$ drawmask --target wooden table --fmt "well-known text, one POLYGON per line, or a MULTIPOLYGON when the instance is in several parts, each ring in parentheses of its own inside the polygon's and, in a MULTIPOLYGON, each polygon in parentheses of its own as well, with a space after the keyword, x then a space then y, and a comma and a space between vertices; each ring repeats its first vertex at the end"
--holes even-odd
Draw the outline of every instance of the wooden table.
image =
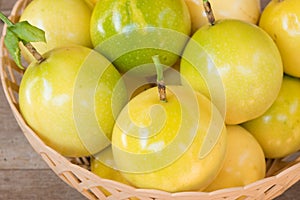
MULTIPOLYGON (((31 147, 18 126, 12 114, 4 95, 1 83, 0 84, 0 200, 33 200, 37 199, 50 200, 64 200, 68 199, 77 200, 81 200, 85 199, 81 194, 58 178, 55 174, 45 163, 37 153, 31 147)), ((279 200, 295 200, 300 198, 300 182, 276 199, 279 200)), ((10 11, 16 0, 0 0, 0 10, 7 15, 11 12, 10 11)), ((1 33, 3 24, 0 22, 1 33)))

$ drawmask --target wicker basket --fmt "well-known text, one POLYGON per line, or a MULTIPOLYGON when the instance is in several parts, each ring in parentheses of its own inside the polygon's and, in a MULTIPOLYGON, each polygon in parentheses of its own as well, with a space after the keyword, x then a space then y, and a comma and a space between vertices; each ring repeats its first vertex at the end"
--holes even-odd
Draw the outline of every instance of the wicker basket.
MULTIPOLYGON (((158 190, 138 189, 114 181, 101 178, 89 171, 89 159, 85 158, 80 158, 72 159, 64 157, 46 145, 25 122, 19 110, 18 99, 18 92, 19 86, 23 73, 11 59, 4 45, 3 35, 1 38, 1 57, 0 61, 1 66, 0 70, 2 83, 4 90, 6 96, 12 111, 19 125, 30 143, 37 153, 39 153, 52 170, 65 182, 76 189, 89 199, 129 199, 133 198, 147 200, 162 199, 166 200, 183 199, 188 200, 200 199, 204 200, 231 199, 236 199, 242 197, 246 199, 272 199, 280 195, 300 179, 300 159, 299 152, 286 158, 267 161, 267 177, 261 180, 248 185, 244 187, 229 188, 208 193, 202 192, 192 192, 170 193, 158 190), (100 188, 104 188, 107 192, 103 192, 100 188)), ((22 11, 28 4, 31 0, 19 0, 15 5, 12 11, 10 18, 13 22, 17 22, 22 11)), ((4 25, 3 34, 4 36, 6 32, 6 28, 4 25)))

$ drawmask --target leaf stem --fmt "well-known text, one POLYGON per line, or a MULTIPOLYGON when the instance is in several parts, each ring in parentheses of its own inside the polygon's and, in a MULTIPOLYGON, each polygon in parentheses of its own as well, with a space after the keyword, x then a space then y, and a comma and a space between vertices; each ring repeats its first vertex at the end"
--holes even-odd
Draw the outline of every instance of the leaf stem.
POLYGON ((13 26, 14 25, 1 11, 0 13, 0 19, 8 26, 13 26))
MULTIPOLYGON (((36 39, 37 38, 32 38, 29 40, 24 39, 22 33, 20 33, 20 28, 23 32, 25 28, 30 28, 34 27, 29 24, 25 27, 23 23, 17 23, 15 24, 11 21, 1 12, 0 13, 0 18, 7 26, 7 32, 5 38, 5 43, 6 47, 12 56, 13 53, 13 58, 18 66, 22 69, 23 69, 23 67, 20 61, 20 51, 19 42, 22 42, 23 44, 33 56, 37 61, 39 63, 41 63, 44 59, 40 53, 35 49, 31 43, 31 41, 35 41, 36 39), (19 25, 21 24, 24 26, 16 26, 19 25), (17 28, 19 31, 16 31, 17 28)), ((44 38, 44 32, 41 30, 38 31, 42 31, 43 35, 43 40, 44 38)), ((34 28, 35 32, 37 29, 35 26, 34 28)))
POLYGON ((167 102, 166 91, 166 87, 164 82, 163 71, 163 67, 161 63, 160 62, 159 56, 157 55, 153 56, 152 58, 156 68, 157 76, 157 84, 158 90, 160 101, 165 102, 167 102))
POLYGON ((214 25, 215 21, 215 19, 211 5, 209 1, 207 0, 203 0, 203 3, 204 9, 206 13, 208 20, 211 25, 214 25))

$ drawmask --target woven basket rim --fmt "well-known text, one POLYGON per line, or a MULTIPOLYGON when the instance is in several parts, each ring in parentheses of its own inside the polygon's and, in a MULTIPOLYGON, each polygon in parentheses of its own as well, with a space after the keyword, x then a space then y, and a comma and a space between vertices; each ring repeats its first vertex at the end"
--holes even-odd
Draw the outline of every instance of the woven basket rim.
MULTIPOLYGON (((10 107, 20 127, 31 145, 37 153, 41 155, 41 156, 49 166, 59 177, 72 187, 76 189, 85 196, 90 199, 106 199, 106 197, 98 187, 108 186, 114 196, 114 190, 111 188, 116 188, 117 191, 124 191, 120 197, 131 197, 136 196, 141 199, 151 199, 155 198, 160 199, 180 199, 184 198, 197 199, 201 198, 206 199, 223 199, 226 197, 232 199, 239 197, 242 195, 248 196, 249 199, 256 199, 259 197, 254 192, 263 187, 267 189, 261 193, 261 199, 271 199, 280 195, 295 183, 300 180, 300 161, 296 161, 289 166, 278 171, 275 170, 277 174, 272 174, 265 178, 242 187, 238 187, 222 189, 211 192, 200 192, 192 191, 172 193, 167 192, 154 189, 140 189, 111 180, 102 178, 77 164, 74 164, 44 143, 26 123, 18 109, 17 105, 12 98, 12 94, 9 88, 7 72, 4 70, 12 68, 7 51, 4 44, 4 38, 7 26, 4 25, 0 42, 0 73, 3 90, 10 107), (278 182, 281 185, 279 189, 278 182), (279 182, 282 180, 286 182, 279 182)), ((18 0, 15 5, 10 16, 14 20, 18 13, 32 0, 18 0)))

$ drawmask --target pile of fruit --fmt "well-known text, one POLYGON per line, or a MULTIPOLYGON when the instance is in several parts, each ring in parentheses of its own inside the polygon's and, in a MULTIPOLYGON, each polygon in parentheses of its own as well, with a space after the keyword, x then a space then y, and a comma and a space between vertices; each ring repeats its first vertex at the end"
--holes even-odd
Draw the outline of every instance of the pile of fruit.
POLYGON ((271 0, 262 12, 259 1, 175 0, 98 0, 33 0, 25 9, 18 23, 13 24, 1 14, 1 19, 7 23, 5 45, 20 68, 24 68, 21 55, 28 64, 20 85, 19 96, 20 111, 26 122, 47 145, 66 157, 89 157, 91 161, 91 171, 103 178, 110 179, 139 188, 159 189, 170 192, 191 191, 212 191, 225 188, 243 186, 264 178, 266 174, 266 159, 286 157, 300 150, 300 57, 297 52, 300 45, 300 0, 271 0))

